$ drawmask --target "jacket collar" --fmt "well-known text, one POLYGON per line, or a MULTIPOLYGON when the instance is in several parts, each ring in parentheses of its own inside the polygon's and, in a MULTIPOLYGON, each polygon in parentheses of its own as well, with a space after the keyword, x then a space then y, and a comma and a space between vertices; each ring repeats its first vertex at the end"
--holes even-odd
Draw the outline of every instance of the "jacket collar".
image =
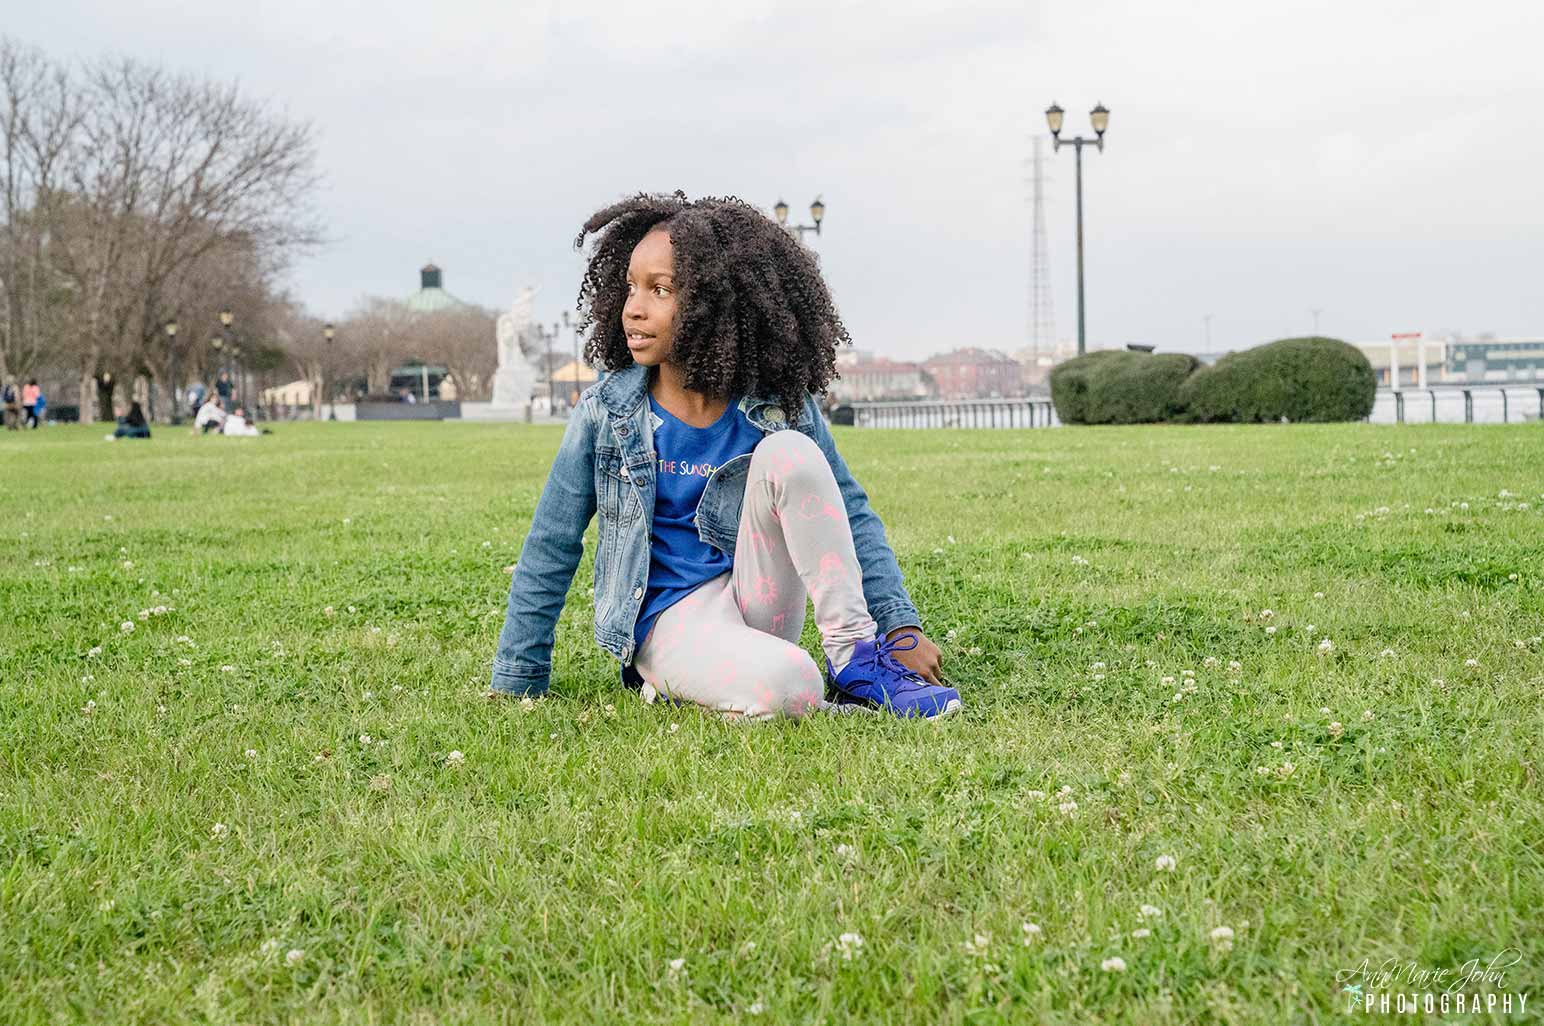
MULTIPOLYGON (((598 397, 615 417, 632 417, 643 402, 647 388, 648 368, 636 363, 623 370, 608 374, 598 387, 598 397)), ((757 395, 743 397, 738 405, 752 421, 768 430, 787 426, 785 416, 775 399, 757 395)))

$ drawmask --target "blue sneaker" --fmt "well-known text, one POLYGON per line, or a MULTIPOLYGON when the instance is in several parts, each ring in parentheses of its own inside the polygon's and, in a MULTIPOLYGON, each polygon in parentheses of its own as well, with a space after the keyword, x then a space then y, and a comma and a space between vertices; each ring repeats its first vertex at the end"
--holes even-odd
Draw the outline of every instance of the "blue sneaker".
POLYGON ((827 658, 829 681, 838 693, 838 703, 844 699, 886 709, 901 717, 943 718, 960 711, 963 705, 956 689, 928 683, 925 678, 898 661, 892 653, 898 650, 912 650, 918 645, 916 636, 908 633, 892 643, 881 637, 859 642, 855 645, 850 661, 838 675, 827 658))

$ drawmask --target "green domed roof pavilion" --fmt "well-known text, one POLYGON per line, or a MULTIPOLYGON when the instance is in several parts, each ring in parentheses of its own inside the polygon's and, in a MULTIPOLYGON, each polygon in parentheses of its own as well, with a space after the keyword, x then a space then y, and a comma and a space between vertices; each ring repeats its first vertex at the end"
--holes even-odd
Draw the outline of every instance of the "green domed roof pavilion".
POLYGON ((420 288, 403 299, 403 305, 415 313, 427 313, 464 307, 468 304, 447 292, 443 287, 442 269, 430 261, 420 270, 421 284, 420 288))

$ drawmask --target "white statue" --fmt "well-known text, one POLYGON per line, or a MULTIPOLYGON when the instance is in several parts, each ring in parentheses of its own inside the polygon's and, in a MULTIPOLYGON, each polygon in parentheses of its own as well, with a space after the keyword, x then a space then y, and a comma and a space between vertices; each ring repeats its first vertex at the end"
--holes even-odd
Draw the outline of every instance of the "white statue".
POLYGON ((520 292, 509 310, 498 317, 496 325, 496 340, 498 355, 498 365, 494 379, 492 406, 496 408, 523 408, 530 402, 537 373, 525 352, 533 334, 534 300, 537 290, 527 285, 520 292))

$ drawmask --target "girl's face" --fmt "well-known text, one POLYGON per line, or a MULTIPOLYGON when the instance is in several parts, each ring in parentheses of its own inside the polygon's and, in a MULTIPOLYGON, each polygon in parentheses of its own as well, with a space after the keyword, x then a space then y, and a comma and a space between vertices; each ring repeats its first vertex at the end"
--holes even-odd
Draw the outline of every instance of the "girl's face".
POLYGON ((654 228, 635 246, 630 259, 626 280, 627 296, 622 312, 622 324, 631 354, 636 363, 650 367, 663 363, 671 355, 677 312, 677 293, 673 276, 673 247, 667 231, 654 228))

